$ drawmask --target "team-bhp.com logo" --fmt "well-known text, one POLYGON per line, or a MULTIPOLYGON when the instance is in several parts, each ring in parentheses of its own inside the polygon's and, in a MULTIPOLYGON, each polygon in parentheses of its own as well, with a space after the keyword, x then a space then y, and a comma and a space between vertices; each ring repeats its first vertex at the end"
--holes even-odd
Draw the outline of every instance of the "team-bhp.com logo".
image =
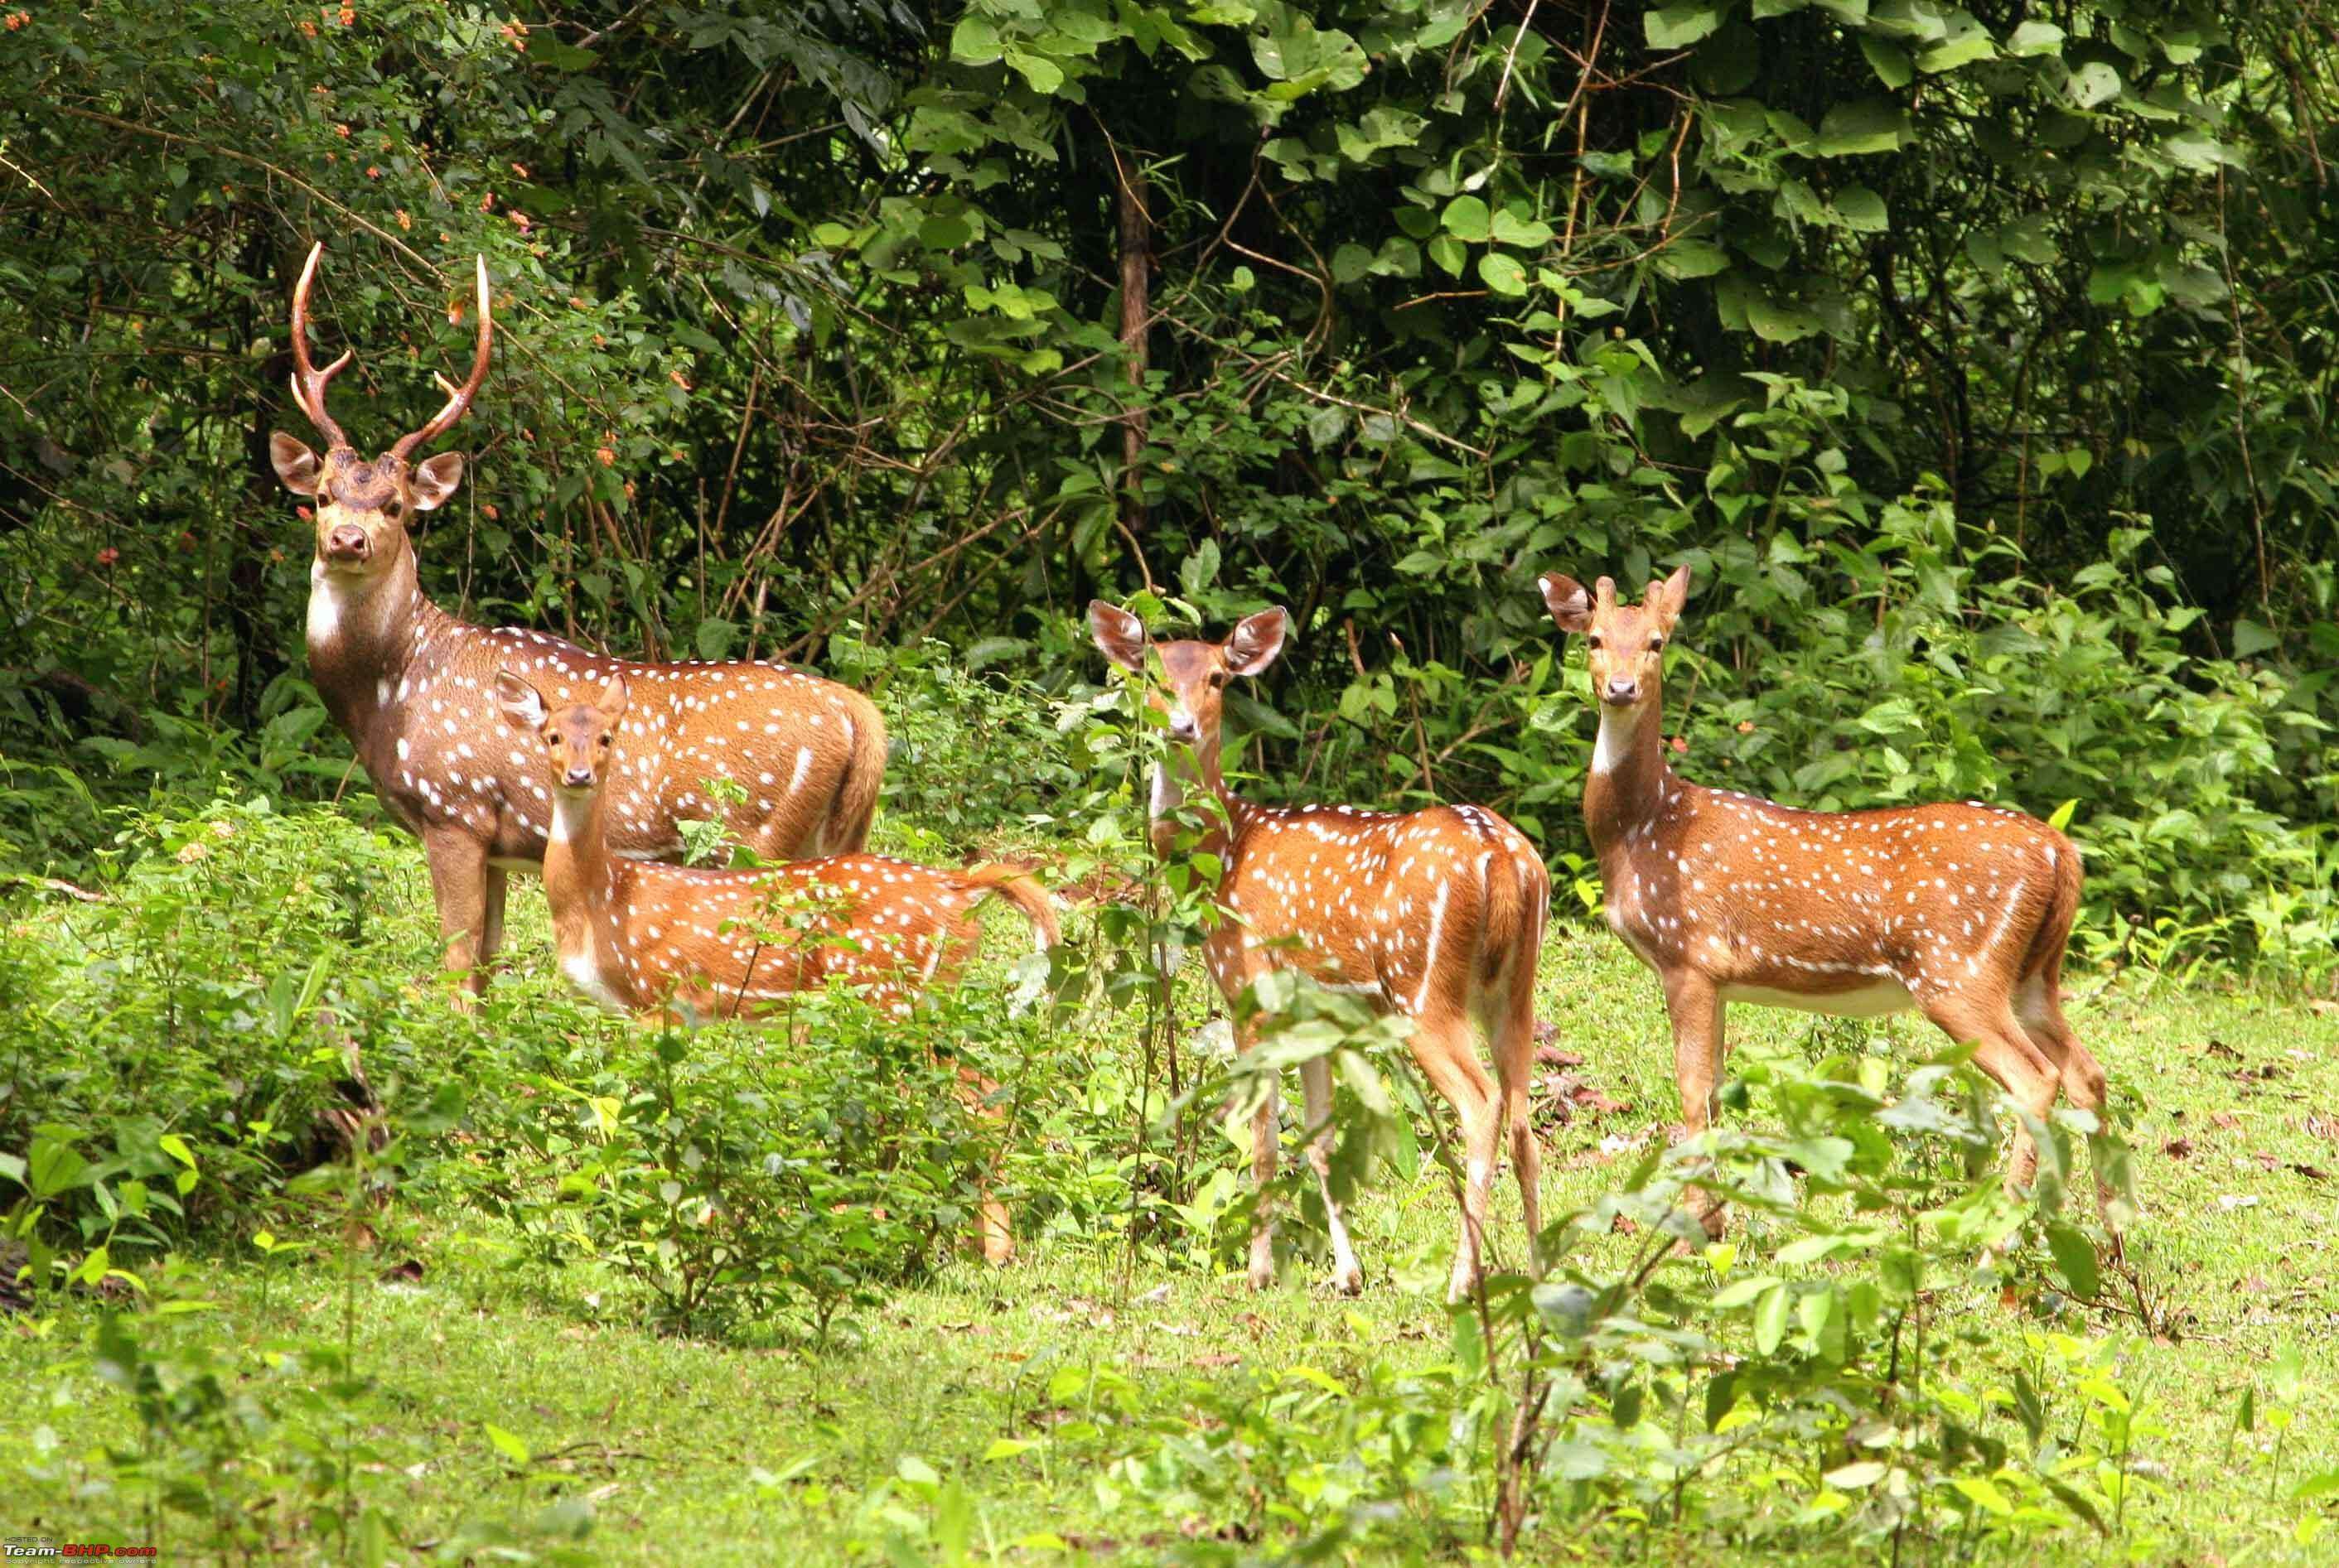
POLYGON ((156 1547, 119 1545, 102 1543, 60 1542, 53 1537, 26 1535, 9 1537, 0 1542, 0 1560, 83 1558, 152 1558, 157 1555, 156 1547))

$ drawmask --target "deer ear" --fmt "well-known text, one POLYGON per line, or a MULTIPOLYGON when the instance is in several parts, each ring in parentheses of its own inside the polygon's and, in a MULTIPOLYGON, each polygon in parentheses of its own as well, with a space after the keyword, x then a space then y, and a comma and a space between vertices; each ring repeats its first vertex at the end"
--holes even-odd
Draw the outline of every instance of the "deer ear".
POLYGON ((612 674, 605 685, 596 705, 599 712, 607 718, 615 719, 625 711, 628 697, 627 685, 621 675, 612 674))
POLYGON ((1248 617, 1237 626, 1226 644, 1227 664, 1230 673, 1255 677, 1271 665, 1278 656, 1288 635, 1289 613, 1282 606, 1275 606, 1248 617))
POLYGON ((412 488, 413 505, 418 511, 434 510, 450 498, 461 480, 464 459, 460 452, 448 452, 437 455, 418 465, 413 473, 412 488))
POLYGON ((1144 673, 1148 640, 1143 623, 1137 616, 1103 600, 1096 599, 1089 606, 1088 618, 1092 638, 1111 663, 1135 673, 1144 673))
POLYGON ((270 458, 275 472, 287 489, 295 495, 312 496, 317 493, 321 477, 320 459, 306 444, 283 432, 276 431, 270 435, 270 458))
POLYGON ((1654 585, 1645 603, 1655 607, 1668 627, 1677 621, 1685 607, 1691 578, 1691 569, 1686 563, 1680 567, 1662 584, 1654 585))
POLYGON ((496 681, 496 692, 498 705, 511 725, 533 733, 541 727, 548 714, 541 695, 524 678, 509 669, 498 671, 496 681))
POLYGON ((1538 587, 1549 613, 1563 632, 1584 633, 1590 629, 1593 618, 1593 607, 1589 595, 1583 586, 1571 577, 1561 574, 1548 574, 1538 578, 1538 587))

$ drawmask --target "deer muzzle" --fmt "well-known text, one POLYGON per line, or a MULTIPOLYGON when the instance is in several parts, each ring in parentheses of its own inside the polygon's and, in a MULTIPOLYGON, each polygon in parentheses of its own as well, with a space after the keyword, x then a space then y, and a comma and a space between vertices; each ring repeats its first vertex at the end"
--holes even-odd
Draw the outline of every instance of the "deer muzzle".
POLYGON ((353 525, 341 525, 331 529, 326 538, 324 551, 327 561, 340 563, 361 563, 369 558, 372 552, 371 542, 365 530, 353 525))
POLYGON ((1606 682, 1603 691, 1603 700, 1611 705, 1624 706, 1636 702, 1640 695, 1636 680, 1626 678, 1612 678, 1606 682))

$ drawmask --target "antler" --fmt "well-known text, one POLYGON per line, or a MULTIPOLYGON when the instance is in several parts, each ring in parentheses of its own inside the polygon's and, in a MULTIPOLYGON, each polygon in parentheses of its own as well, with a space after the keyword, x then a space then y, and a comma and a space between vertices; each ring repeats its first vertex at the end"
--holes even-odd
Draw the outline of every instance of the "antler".
POLYGON ((474 366, 466 382, 453 390, 447 403, 429 423, 394 443, 390 453, 405 460, 413 450, 436 438, 461 417, 484 381, 489 365, 492 331, 489 283, 483 255, 477 259, 478 335, 474 366))
POLYGON ((354 350, 347 350, 321 372, 313 366, 307 345, 307 307, 309 295, 322 251, 321 241, 313 244, 296 285, 291 304, 291 341, 295 368, 290 379, 294 401, 335 449, 350 446, 342 430, 326 410, 326 390, 331 380, 351 361, 354 350))

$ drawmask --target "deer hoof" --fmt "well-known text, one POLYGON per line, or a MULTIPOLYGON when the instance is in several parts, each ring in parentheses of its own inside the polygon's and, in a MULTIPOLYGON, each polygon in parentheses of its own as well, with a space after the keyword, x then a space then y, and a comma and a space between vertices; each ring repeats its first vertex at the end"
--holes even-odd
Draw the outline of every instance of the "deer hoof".
POLYGON ((1337 1294, 1344 1297, 1354 1297, 1362 1295, 1363 1282, 1360 1267, 1352 1267, 1334 1272, 1329 1281, 1332 1290, 1337 1294))

